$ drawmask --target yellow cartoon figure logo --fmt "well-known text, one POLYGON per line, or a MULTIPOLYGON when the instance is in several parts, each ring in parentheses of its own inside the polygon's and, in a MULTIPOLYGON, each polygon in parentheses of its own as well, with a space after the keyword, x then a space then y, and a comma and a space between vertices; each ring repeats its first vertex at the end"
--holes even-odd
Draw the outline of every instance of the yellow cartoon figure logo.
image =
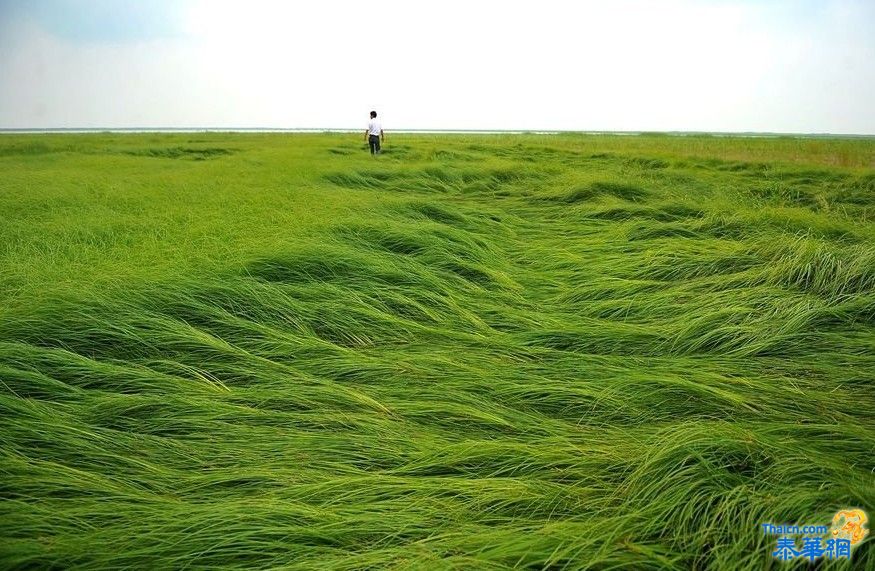
POLYGON ((852 546, 861 542, 868 535, 869 530, 864 527, 868 519, 866 513, 860 509, 838 511, 833 518, 831 532, 833 537, 837 539, 844 539, 849 540, 852 546))

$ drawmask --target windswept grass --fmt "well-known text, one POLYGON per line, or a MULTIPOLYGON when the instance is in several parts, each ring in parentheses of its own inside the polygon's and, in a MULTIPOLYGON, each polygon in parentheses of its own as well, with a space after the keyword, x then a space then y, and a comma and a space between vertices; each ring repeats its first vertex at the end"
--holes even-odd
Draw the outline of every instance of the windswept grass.
MULTIPOLYGON (((827 524, 839 508, 875 509, 875 196, 872 140, 829 140, 574 136, 401 136, 390 138, 385 155, 373 160, 358 143, 341 135, 147 134, 0 137, 0 564, 3 568, 588 569, 778 569, 760 523, 827 524)), ((870 539, 854 550, 854 568, 875 567, 870 539)))

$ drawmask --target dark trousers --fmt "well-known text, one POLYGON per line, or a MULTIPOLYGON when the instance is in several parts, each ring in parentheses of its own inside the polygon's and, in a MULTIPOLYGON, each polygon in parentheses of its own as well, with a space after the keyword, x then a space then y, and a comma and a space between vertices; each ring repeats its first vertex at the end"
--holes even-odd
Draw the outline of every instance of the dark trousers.
POLYGON ((380 142, 380 137, 377 135, 369 135, 368 140, 371 155, 372 154, 379 154, 381 149, 380 142))

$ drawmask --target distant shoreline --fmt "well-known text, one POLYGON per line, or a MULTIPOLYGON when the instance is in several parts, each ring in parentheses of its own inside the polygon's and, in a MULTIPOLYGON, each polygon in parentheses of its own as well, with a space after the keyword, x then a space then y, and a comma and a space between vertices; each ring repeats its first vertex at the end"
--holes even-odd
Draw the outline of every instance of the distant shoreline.
MULTIPOLYGON (((789 133, 678 131, 588 131, 566 130, 476 130, 454 129, 393 129, 390 133, 407 134, 428 134, 537 135, 560 135, 565 134, 623 136, 672 136, 677 137, 698 136, 756 138, 826 138, 875 139, 875 134, 789 133)), ((246 128, 234 127, 182 128, 160 127, 158 128, 0 128, 0 134, 118 133, 298 133, 357 133, 362 129, 322 128, 246 128)))

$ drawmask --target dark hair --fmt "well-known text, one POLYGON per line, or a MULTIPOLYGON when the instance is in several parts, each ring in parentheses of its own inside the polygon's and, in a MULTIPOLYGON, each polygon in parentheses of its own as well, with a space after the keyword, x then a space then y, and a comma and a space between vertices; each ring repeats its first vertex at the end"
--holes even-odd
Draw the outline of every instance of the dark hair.
POLYGON ((376 118, 377 116, 377 112, 375 111, 370 111, 370 117, 372 118, 376 118))

